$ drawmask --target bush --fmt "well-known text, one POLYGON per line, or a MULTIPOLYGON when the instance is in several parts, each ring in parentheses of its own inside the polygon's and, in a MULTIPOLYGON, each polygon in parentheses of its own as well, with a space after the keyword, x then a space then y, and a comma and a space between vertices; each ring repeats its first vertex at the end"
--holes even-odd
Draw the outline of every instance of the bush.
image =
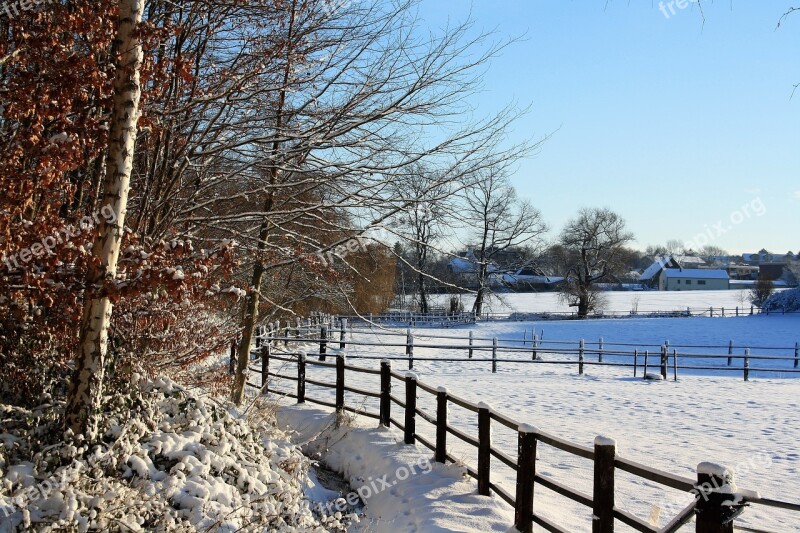
POLYGON ((796 312, 800 312, 800 288, 794 288, 794 289, 778 292, 767 299, 762 306, 762 310, 773 312, 777 311, 796 312))

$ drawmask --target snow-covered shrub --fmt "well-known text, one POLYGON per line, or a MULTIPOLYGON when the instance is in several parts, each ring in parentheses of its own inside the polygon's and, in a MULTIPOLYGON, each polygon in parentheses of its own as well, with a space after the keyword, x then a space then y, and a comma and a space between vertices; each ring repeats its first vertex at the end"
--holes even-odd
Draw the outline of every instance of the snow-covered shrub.
POLYGON ((796 312, 800 311, 800 287, 783 291, 773 294, 762 306, 762 311, 768 311, 773 312, 777 311, 796 312))
POLYGON ((259 433, 243 417, 235 416, 215 401, 187 391, 168 379, 140 380, 139 387, 125 395, 107 399, 103 419, 103 444, 91 448, 79 442, 60 442, 57 438, 60 405, 46 405, 30 410, 0 405, 3 426, 0 450, 0 532, 29 530, 48 531, 309 531, 344 530, 337 517, 316 517, 303 493, 310 461, 279 432, 259 433))

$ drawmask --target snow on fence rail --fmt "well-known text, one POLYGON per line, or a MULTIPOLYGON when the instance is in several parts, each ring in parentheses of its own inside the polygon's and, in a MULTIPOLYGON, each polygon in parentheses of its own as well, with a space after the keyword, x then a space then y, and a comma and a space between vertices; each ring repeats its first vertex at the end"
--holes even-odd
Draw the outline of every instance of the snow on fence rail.
POLYGON ((266 338, 256 354, 261 360, 261 368, 251 367, 260 377, 260 384, 247 381, 248 385, 259 389, 262 394, 274 393, 296 399, 298 403, 308 402, 375 419, 384 427, 394 426, 403 431, 405 445, 419 443, 432 451, 437 462, 461 462, 447 451, 449 434, 477 450, 477 467, 465 465, 468 475, 477 480, 479 495, 489 496, 494 493, 515 508, 515 528, 522 533, 531 533, 534 523, 550 532, 563 533, 568 531, 537 512, 534 506, 535 486, 543 487, 592 510, 592 533, 612 533, 617 521, 641 532, 674 533, 696 516, 695 531, 701 533, 725 533, 734 531, 734 519, 750 503, 800 513, 800 504, 763 498, 756 492, 743 490, 731 491, 731 471, 708 462, 698 465, 696 481, 616 456, 616 441, 598 436, 592 448, 573 443, 505 416, 483 403, 477 404, 424 383, 412 372, 401 374, 392 370, 390 361, 382 360, 379 369, 348 365, 344 354, 337 354, 335 363, 324 362, 325 352, 321 351, 318 361, 308 360, 305 353, 277 352, 283 338, 266 338), (693 494, 695 499, 661 529, 617 505, 615 484, 617 470, 661 486, 693 494), (593 462, 593 494, 586 494, 537 472, 537 446, 541 443, 593 462), (448 423, 448 411, 451 404, 477 415, 477 438, 448 423), (492 422, 516 432, 518 444, 516 458, 492 445, 492 422), (492 476, 492 457, 516 473, 516 489, 513 495, 492 476), (380 376, 380 392, 374 392, 349 385, 348 373, 380 376), (378 413, 346 404, 346 393, 377 399, 379 404, 378 413), (307 366, 335 370, 335 384, 307 378, 307 366), (334 402, 311 397, 306 392, 306 385, 335 390, 334 402), (430 414, 418 406, 420 391, 435 398, 436 414, 430 414), (435 429, 434 443, 423 437, 416 429, 418 420, 432 424, 435 429), (270 361, 296 366, 296 375, 271 371, 270 361), (296 382, 296 391, 277 390, 271 383, 275 379, 296 382), (402 398, 393 394, 393 383, 400 381, 404 388, 402 398), (394 418, 392 404, 402 409, 402 417, 394 418))
MULTIPOLYGON (((652 378, 651 369, 667 380, 670 374, 677 381, 680 371, 739 373, 746 382, 753 373, 773 373, 794 375, 800 373, 800 342, 795 342, 794 346, 739 346, 732 340, 726 345, 672 344, 668 341, 656 344, 609 342, 601 338, 597 341, 578 340, 574 341, 545 340, 543 331, 531 331, 529 338, 526 332, 521 340, 477 337, 470 330, 467 337, 412 333, 410 328, 403 332, 365 328, 355 328, 345 319, 337 322, 331 317, 322 316, 318 319, 310 319, 282 329, 276 324, 261 328, 256 338, 256 349, 260 346, 266 336, 284 346, 318 343, 320 354, 327 354, 329 344, 342 351, 349 346, 397 349, 398 355, 350 355, 351 359, 385 359, 406 361, 410 371, 416 362, 454 362, 491 365, 492 372, 496 373, 500 364, 574 365, 582 376, 587 366, 605 366, 632 370, 634 377, 652 378), (414 350, 435 349, 455 356, 419 356, 414 350), (355 334, 389 338, 389 342, 377 342, 373 340, 354 340, 355 334)), ((231 347, 231 369, 233 369, 236 347, 235 342, 231 347)))

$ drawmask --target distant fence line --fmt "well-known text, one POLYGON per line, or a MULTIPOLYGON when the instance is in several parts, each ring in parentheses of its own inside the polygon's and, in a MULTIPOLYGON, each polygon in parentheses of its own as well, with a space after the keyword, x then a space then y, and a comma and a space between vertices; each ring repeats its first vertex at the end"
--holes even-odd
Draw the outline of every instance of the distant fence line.
MULTIPOLYGON (((255 353, 261 360, 261 368, 251 367, 261 378, 261 384, 247 382, 264 394, 272 392, 284 397, 295 398, 299 404, 308 402, 378 420, 385 427, 395 426, 403 432, 405 445, 419 443, 432 451, 436 462, 462 463, 447 451, 449 434, 477 450, 477 469, 465 463, 467 474, 477 480, 479 494, 485 496, 495 494, 515 509, 515 528, 522 533, 531 533, 534 523, 551 532, 567 533, 567 529, 537 512, 534 506, 535 486, 543 487, 592 510, 592 533, 614 533, 616 521, 645 533, 675 533, 694 517, 696 533, 734 533, 734 519, 751 503, 800 513, 800 504, 765 498, 752 491, 729 492, 729 471, 711 463, 700 463, 697 468, 697 480, 692 480, 619 457, 616 453, 616 441, 598 436, 592 448, 570 442, 501 414, 482 403, 475 404, 452 394, 442 387, 434 388, 419 381, 413 373, 400 374, 392 370, 390 361, 381 361, 379 369, 347 365, 345 354, 336 354, 335 363, 308 360, 305 353, 275 352, 284 339, 267 337, 255 353), (620 507, 615 500, 617 470, 660 486, 692 493, 696 498, 663 527, 659 528, 620 507), (541 443, 593 462, 593 493, 589 495, 537 472, 537 447, 541 443), (476 414, 478 423, 477 438, 448 423, 448 409, 451 404, 476 414), (492 425, 493 421, 517 433, 517 457, 492 445, 492 425), (516 490, 513 495, 493 479, 491 464, 493 457, 516 473, 516 490), (349 384, 348 373, 380 376, 380 392, 355 387, 349 384), (379 413, 346 404, 346 392, 379 401, 379 413), (308 366, 335 369, 335 384, 307 378, 308 366), (436 416, 418 407, 417 400, 422 391, 436 398, 436 416), (307 395, 307 385, 335 391, 335 402, 327 401, 307 395), (417 433, 417 421, 427 422, 435 427, 435 443, 417 433), (270 382, 275 379, 297 382, 295 391, 279 390, 270 382), (404 396, 393 395, 393 379, 404 383, 404 396), (392 416, 393 403, 403 410, 402 421, 392 416), (284 366, 278 373, 270 369, 270 361, 282 362, 284 366), (286 374, 285 364, 296 364, 296 375, 286 374)), ((325 358, 325 345, 320 346, 320 359, 325 358)), ((758 531, 737 526, 742 531, 758 531)))
MULTIPOLYGON (((445 308, 433 308, 427 313, 412 311, 389 311, 382 313, 367 313, 359 315, 340 315, 340 318, 345 318, 354 323, 393 324, 404 324, 412 327, 425 326, 436 326, 447 327, 479 321, 500 321, 561 320, 579 318, 576 311, 555 311, 529 312, 519 311, 497 312, 484 312, 478 315, 470 311, 462 311, 452 312, 445 308)), ((687 307, 683 309, 644 311, 633 310, 623 311, 599 311, 590 313, 585 319, 635 318, 711 317, 715 318, 752 316, 761 314, 768 315, 800 314, 800 311, 773 310, 763 309, 753 305, 738 307, 687 307)))
MULTIPOLYGON (((521 339, 499 339, 495 337, 476 337, 471 329, 467 337, 414 333, 409 327, 404 333, 373 328, 354 328, 348 319, 321 315, 317 319, 298 321, 292 326, 280 327, 275 323, 260 327, 254 345, 259 349, 265 338, 286 348, 310 344, 318 344, 320 359, 324 361, 330 350, 344 350, 349 346, 397 349, 398 355, 349 355, 351 359, 379 360, 383 359, 407 362, 408 370, 413 370, 415 362, 445 362, 491 365, 492 372, 496 373, 500 364, 574 365, 582 376, 587 366, 602 366, 631 369, 634 377, 649 379, 659 375, 666 380, 670 376, 677 381, 680 371, 711 371, 741 374, 746 382, 753 373, 800 373, 800 342, 795 342, 793 346, 766 346, 738 345, 732 339, 728 344, 706 345, 672 343, 668 341, 650 344, 640 343, 610 342, 602 338, 595 341, 580 340, 570 341, 544 339, 544 330, 524 331, 521 339), (420 356, 418 349, 435 349, 456 354, 451 356, 420 356), (354 340, 354 335, 368 335, 387 338, 387 342, 367 340, 354 340), (786 367, 758 366, 759 362, 786 362, 786 367), (724 362, 718 365, 708 364, 708 360, 724 362), (700 353, 686 350, 707 350, 700 353), (711 353, 715 349, 726 353, 711 353)), ((231 370, 235 366, 236 342, 231 345, 231 370)))

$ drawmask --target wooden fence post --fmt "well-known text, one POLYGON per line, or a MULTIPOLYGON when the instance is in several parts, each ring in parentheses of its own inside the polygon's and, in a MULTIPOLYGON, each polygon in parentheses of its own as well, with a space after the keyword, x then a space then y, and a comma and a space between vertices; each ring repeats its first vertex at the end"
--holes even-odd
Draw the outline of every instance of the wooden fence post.
POLYGON ((417 376, 411 372, 408 372, 405 378, 406 392, 405 423, 404 440, 405 444, 414 444, 416 433, 415 427, 416 417, 416 402, 417 380, 417 376))
POLYGON ((344 350, 346 347, 346 342, 345 342, 347 323, 348 322, 347 318, 341 318, 340 321, 340 347, 339 345, 340 350, 344 350))
POLYGON ((283 344, 284 342, 284 348, 288 348, 289 339, 290 331, 290 323, 288 319, 287 318, 286 326, 284 330, 284 339, 283 344))
POLYGON ((327 343, 327 328, 324 324, 320 328, 319 351, 319 361, 326 361, 327 343))
POLYGON ((231 343, 229 363, 229 374, 234 375, 237 363, 236 361, 237 357, 237 340, 235 336, 231 343))
POLYGON ((667 379, 668 357, 668 342, 664 342, 666 343, 661 347, 661 374, 663 379, 665 380, 667 379))
POLYGON ((648 350, 645 350, 644 357, 643 379, 647 379, 648 362, 649 352, 648 350))
POLYGON ((263 328, 265 327, 260 325, 255 327, 255 348, 258 349, 261 347, 263 338, 263 328))
POLYGON ((579 369, 579 373, 581 376, 584 372, 584 357, 585 343, 583 339, 582 338, 579 342, 579 363, 578 367, 579 369))
POLYGON ((411 328, 407 329, 406 348, 406 355, 408 358, 408 365, 409 370, 413 370, 413 336, 410 329, 411 328))
POLYGON ((603 355, 604 341, 602 337, 599 339, 598 346, 598 362, 602 363, 603 361, 603 355))
POLYGON ((444 464, 446 461, 446 447, 447 435, 448 413, 448 408, 447 389, 440 386, 437 390, 437 406, 436 429, 435 461, 444 464))
POLYGON ((538 356, 537 355, 537 335, 534 333, 532 337, 532 360, 537 360, 538 356))
POLYGON ((673 349, 673 367, 674 381, 676 381, 677 383, 678 377, 678 356, 677 349, 673 349))
POLYGON ((380 369, 381 373, 380 378, 381 383, 380 396, 380 424, 385 427, 390 427, 391 423, 391 362, 387 360, 383 360, 380 364, 380 369))
POLYGON ((473 332, 471 329, 469 332, 469 339, 468 358, 472 359, 473 355, 473 332))
POLYGON ((345 365, 345 357, 343 353, 336 356, 336 396, 335 403, 337 412, 342 412, 344 409, 345 365))
POLYGON ((744 356, 744 364, 743 369, 744 377, 744 381, 749 381, 750 365, 750 360, 749 358, 750 354, 750 349, 745 347, 744 356))
POLYGON ((634 377, 637 377, 638 361, 638 349, 635 349, 634 352, 634 377))
POLYGON ((754 307, 752 304, 750 310, 750 315, 752 316, 754 313, 754 307))
POLYGON ((727 485, 733 478, 734 472, 721 466, 710 463, 700 463, 697 468, 697 476, 696 533, 734 533, 733 520, 729 520, 732 506, 726 505, 726 501, 731 500, 734 495, 717 492, 721 488, 727 485))
POLYGON ((800 342, 796 342, 795 346, 794 361, 794 368, 798 368, 798 366, 800 363, 800 342))
POLYGON ((261 349, 261 357, 262 361, 261 376, 262 393, 265 395, 268 394, 269 376, 270 345, 269 343, 265 343, 261 349))
POLYGON ((729 342, 728 349, 728 356, 727 363, 729 367, 732 366, 732 362, 733 358, 732 357, 734 348, 733 341, 734 340, 730 340, 729 342))
POLYGON ((306 377, 306 354, 302 352, 298 354, 297 373, 298 378, 297 391, 297 402, 300 404, 305 402, 305 393, 306 385, 305 381, 306 377))
POLYGON ((491 442, 491 425, 490 408, 486 403, 479 403, 478 418, 479 448, 478 446, 478 491, 479 495, 486 496, 490 496, 491 442))
POLYGON ((492 373, 496 373, 497 371, 497 354, 498 344, 498 340, 495 336, 495 338, 493 338, 492 357, 492 373))
POLYGON ((515 529, 521 533, 532 533, 533 508, 534 500, 534 485, 536 466, 536 428, 523 423, 518 429, 518 462, 515 505, 515 529))
POLYGON ((614 516, 613 512, 615 501, 615 463, 616 441, 600 436, 595 439, 594 446, 594 477, 592 533, 614 533, 614 516))

